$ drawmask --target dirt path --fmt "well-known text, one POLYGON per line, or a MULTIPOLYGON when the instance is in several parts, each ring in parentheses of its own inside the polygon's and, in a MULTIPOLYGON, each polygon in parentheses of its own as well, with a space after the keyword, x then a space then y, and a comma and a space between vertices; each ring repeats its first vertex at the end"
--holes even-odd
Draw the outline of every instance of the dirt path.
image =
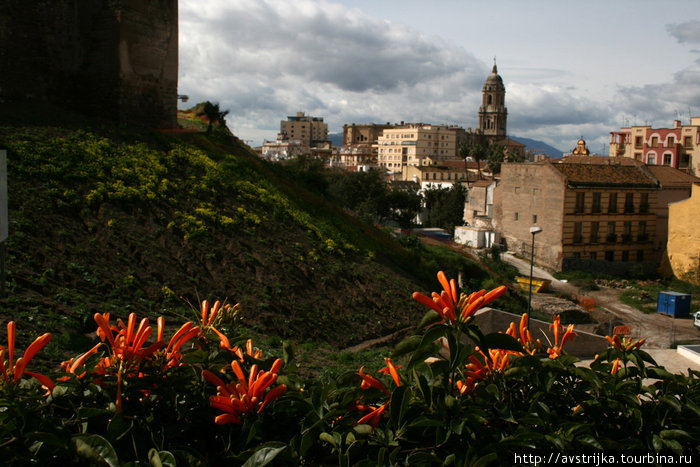
MULTIPOLYGON (((631 327, 631 336, 636 339, 645 338, 646 342, 645 347, 649 349, 668 349, 674 344, 700 343, 700 331, 693 326, 692 319, 674 319, 669 316, 657 313, 647 314, 620 302, 619 298, 624 289, 601 287, 599 291, 580 292, 578 288, 567 282, 559 281, 543 269, 535 267, 532 275, 552 280, 550 287, 553 293, 562 293, 593 298, 595 302, 595 309, 590 315, 596 323, 576 326, 583 331, 593 332, 602 325, 607 326, 606 333, 611 332, 611 325, 626 325, 631 327)), ((505 252, 502 256, 503 260, 516 267, 523 274, 529 276, 530 263, 505 252)))

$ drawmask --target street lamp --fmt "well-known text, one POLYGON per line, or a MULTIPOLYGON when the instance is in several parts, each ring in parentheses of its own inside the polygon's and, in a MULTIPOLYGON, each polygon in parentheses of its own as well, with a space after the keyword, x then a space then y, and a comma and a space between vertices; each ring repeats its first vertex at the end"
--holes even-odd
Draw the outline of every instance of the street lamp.
POLYGON ((534 254, 535 234, 542 232, 542 228, 538 226, 532 226, 529 230, 532 236, 531 258, 531 262, 529 284, 529 290, 528 307, 527 314, 528 312, 527 326, 529 330, 529 323, 531 311, 532 285, 533 280, 534 258, 534 254))

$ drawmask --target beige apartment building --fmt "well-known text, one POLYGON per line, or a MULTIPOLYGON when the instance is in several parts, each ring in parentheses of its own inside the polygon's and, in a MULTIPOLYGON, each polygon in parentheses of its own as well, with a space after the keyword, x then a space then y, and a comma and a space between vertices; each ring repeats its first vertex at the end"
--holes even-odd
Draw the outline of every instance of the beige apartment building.
POLYGON ((419 124, 406 124, 393 128, 384 129, 377 142, 378 165, 385 168, 391 172, 401 172, 404 166, 419 166, 425 158, 430 158, 439 162, 457 158, 458 142, 467 137, 464 129, 457 126, 419 124))
POLYGON ((290 140, 298 140, 303 145, 310 147, 329 147, 328 132, 328 127, 321 117, 314 117, 308 116, 303 112, 297 112, 295 116, 288 116, 287 121, 281 121, 280 126, 280 133, 282 138, 290 140))
POLYGON ((618 164, 574 163, 564 161, 560 163, 545 161, 534 163, 503 163, 500 183, 494 192, 494 225, 510 249, 529 257, 532 243, 530 227, 541 226, 543 231, 535 236, 535 261, 555 270, 579 269, 608 270, 620 273, 631 268, 633 263, 648 263, 656 260, 657 254, 655 250, 657 196, 659 191, 658 181, 643 166, 635 164, 618 164))
POLYGON ((650 165, 665 165, 700 176, 700 117, 691 117, 689 125, 683 125, 680 120, 675 120, 673 128, 653 128, 649 126, 631 126, 611 133, 610 148, 609 153, 610 157, 621 157, 632 158, 640 162, 650 165))

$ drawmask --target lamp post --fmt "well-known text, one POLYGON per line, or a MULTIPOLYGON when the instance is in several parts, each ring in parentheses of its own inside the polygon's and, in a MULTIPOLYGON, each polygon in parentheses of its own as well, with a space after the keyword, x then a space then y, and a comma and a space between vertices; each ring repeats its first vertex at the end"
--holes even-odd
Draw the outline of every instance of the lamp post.
POLYGON ((535 234, 542 232, 542 228, 538 226, 532 226, 529 230, 532 236, 531 259, 529 283, 529 290, 528 307, 527 314, 528 312, 527 326, 529 330, 529 324, 531 309, 532 287, 533 276, 534 262, 534 254, 535 234))

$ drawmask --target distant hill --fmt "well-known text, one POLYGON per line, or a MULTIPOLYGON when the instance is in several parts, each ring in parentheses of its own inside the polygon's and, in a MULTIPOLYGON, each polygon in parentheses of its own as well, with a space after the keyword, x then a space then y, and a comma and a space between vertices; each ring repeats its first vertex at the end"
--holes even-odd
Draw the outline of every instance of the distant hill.
POLYGON ((561 158, 565 151, 556 148, 541 141, 536 140, 522 137, 514 136, 509 136, 514 140, 523 144, 526 145, 526 149, 531 151, 537 154, 542 153, 546 154, 549 158, 561 158))
POLYGON ((328 138, 331 142, 333 146, 342 146, 343 142, 343 134, 344 133, 341 132, 337 133, 329 133, 328 138))

